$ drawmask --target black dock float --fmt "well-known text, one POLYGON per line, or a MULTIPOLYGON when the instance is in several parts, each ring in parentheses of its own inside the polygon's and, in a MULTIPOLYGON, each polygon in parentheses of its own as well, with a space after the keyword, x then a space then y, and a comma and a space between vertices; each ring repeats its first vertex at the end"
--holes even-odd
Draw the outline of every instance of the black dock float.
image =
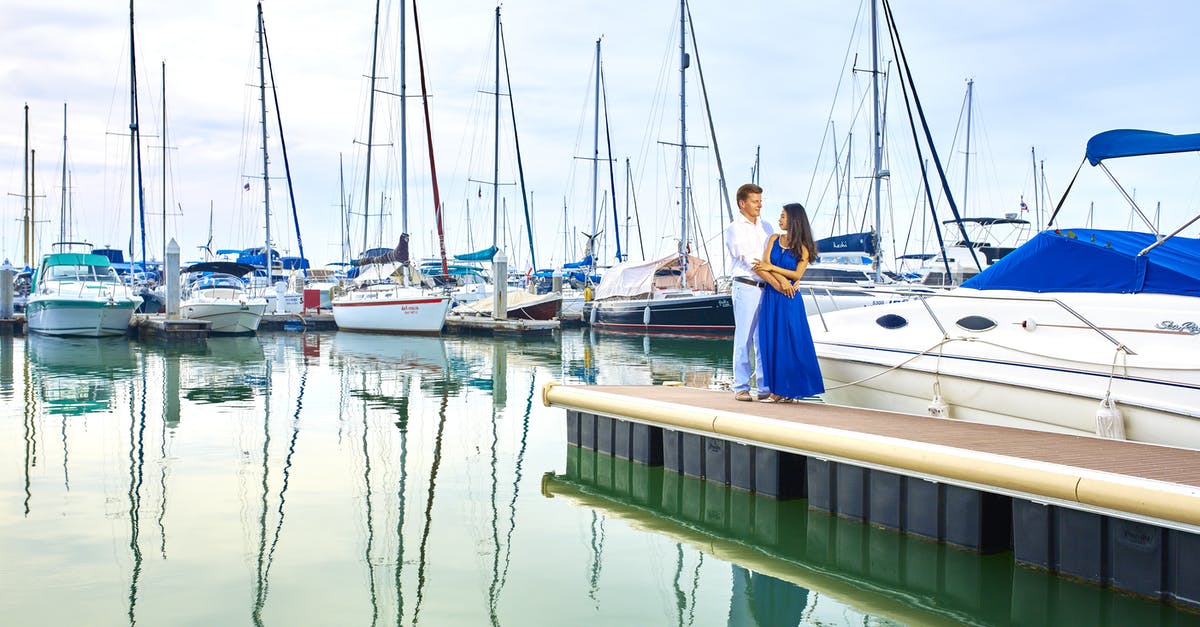
MULTIPOLYGON (((811 403, 788 405, 737 403, 729 395, 673 386, 571 387, 548 384, 542 391, 545 405, 566 408, 568 443, 581 448, 578 478, 621 495, 635 489, 632 473, 611 470, 625 464, 661 474, 661 507, 672 516, 713 532, 758 518, 738 505, 803 501, 805 508, 859 525, 860 532, 840 531, 836 542, 850 542, 856 549, 825 545, 846 569, 874 561, 893 570, 930 572, 921 560, 897 553, 896 546, 880 540, 868 549, 852 536, 873 527, 931 541, 970 554, 1008 554, 1013 565, 1200 610, 1200 568, 1192 557, 1200 552, 1200 451, 1017 429, 811 403)), ((982 599, 989 584, 979 577, 936 583, 965 598, 982 599)), ((831 521, 807 528, 809 552, 819 551, 831 521)), ((790 534, 772 525, 768 514, 754 532, 767 542, 790 534)), ((1019 576, 1004 585, 1021 586, 1019 576)), ((568 456, 568 475, 576 466, 568 456)), ((642 487, 643 496, 659 489, 642 487)))

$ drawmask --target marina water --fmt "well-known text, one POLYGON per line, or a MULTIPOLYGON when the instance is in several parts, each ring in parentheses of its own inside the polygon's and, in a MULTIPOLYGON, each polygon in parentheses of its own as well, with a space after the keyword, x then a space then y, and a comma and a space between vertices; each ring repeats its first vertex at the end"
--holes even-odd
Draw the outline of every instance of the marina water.
POLYGON ((11 625, 590 625, 1200 624, 1197 615, 1012 565, 1010 556, 980 556, 807 510, 805 500, 775 501, 566 446, 564 412, 542 406, 539 389, 550 380, 573 384, 654 384, 672 381, 714 387, 731 378, 729 340, 608 335, 570 330, 540 339, 394 337, 348 333, 269 333, 170 347, 122 339, 0 338, 0 620, 11 625), (646 488, 639 499, 613 487, 614 478, 646 488), (770 527, 741 525, 738 513, 751 510, 770 527))

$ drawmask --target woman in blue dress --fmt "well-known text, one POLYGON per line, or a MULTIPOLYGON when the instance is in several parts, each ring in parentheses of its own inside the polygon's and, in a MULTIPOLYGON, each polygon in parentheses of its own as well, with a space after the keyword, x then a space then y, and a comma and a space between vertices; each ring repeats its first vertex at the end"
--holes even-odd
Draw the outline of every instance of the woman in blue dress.
POLYGON ((784 205, 779 221, 779 228, 786 232, 770 236, 762 260, 752 266, 768 283, 762 297, 759 316, 759 344, 762 355, 764 386, 773 393, 764 402, 789 402, 825 392, 803 301, 796 288, 809 263, 816 258, 817 250, 805 208, 797 202, 784 205))

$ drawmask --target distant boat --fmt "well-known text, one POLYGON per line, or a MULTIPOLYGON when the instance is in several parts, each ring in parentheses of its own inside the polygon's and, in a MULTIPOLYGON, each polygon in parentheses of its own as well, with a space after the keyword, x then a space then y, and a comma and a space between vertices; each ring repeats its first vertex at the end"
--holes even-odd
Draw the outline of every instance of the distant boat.
MULTIPOLYGON (((404 232, 395 249, 358 259, 355 263, 359 270, 354 279, 354 287, 348 292, 330 297, 335 322, 340 330, 389 333, 436 334, 444 327, 451 300, 444 290, 428 287, 423 280, 416 285, 409 284, 406 277, 410 274, 420 275, 413 267, 409 252, 409 234, 404 232)), ((445 256, 435 162, 433 158, 432 137, 422 61, 420 61, 422 93, 427 140, 429 144, 430 171, 439 238, 443 242, 441 258, 442 275, 448 274, 445 256)), ((370 187, 370 160, 372 143, 368 129, 367 154, 367 172, 365 184, 364 203, 372 198, 370 187)), ((373 52, 368 128, 373 129, 374 100, 376 92, 373 52)), ((406 92, 402 81, 400 97, 402 115, 400 127, 401 145, 406 145, 405 100, 406 92)), ((407 192, 407 166, 402 153, 401 180, 403 198, 407 192)), ((414 2, 413 12, 418 52, 420 54, 420 31, 414 2)), ((403 222, 407 224, 406 196, 402 204, 403 222)), ((378 26, 374 35, 376 47, 378 43, 378 26)), ((402 67, 404 46, 400 45, 402 67)), ((364 218, 370 213, 364 210, 364 218)))
POLYGON ((142 301, 129 286, 122 282, 106 257, 97 254, 60 252, 46 255, 35 274, 25 310, 29 331, 48 335, 94 337, 124 335, 128 333, 131 317, 142 301))
POLYGON ((180 303, 180 313, 184 318, 211 322, 211 332, 215 334, 251 334, 256 332, 267 306, 266 298, 252 296, 243 277, 255 270, 253 265, 216 261, 194 264, 184 269, 182 274, 190 279, 184 289, 180 303))
POLYGON ((682 228, 679 237, 678 252, 668 257, 648 262, 625 262, 614 265, 604 272, 588 314, 590 326, 602 330, 631 331, 657 333, 733 335, 734 322, 731 292, 717 290, 713 271, 708 261, 690 254, 688 221, 692 218, 688 202, 691 192, 688 183, 688 151, 685 96, 686 70, 691 64, 691 58, 686 51, 688 11, 685 0, 680 1, 680 135, 679 139, 681 188, 680 207, 682 228))
POLYGON ((392 333, 438 334, 442 330, 450 307, 450 299, 444 292, 403 285, 392 280, 392 276, 403 267, 399 262, 386 263, 370 263, 360 267, 360 271, 354 280, 354 286, 349 292, 331 297, 331 301, 335 322, 340 330, 392 333))

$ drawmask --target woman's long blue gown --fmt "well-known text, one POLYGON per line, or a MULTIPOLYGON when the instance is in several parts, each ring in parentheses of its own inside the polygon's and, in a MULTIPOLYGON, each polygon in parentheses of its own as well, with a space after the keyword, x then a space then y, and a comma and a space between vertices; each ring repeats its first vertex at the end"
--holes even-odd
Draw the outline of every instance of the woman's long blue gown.
MULTIPOLYGON (((825 391, 802 297, 798 292, 792 299, 772 287, 766 286, 761 300, 758 327, 760 348, 762 355, 764 386, 774 394, 787 398, 801 398, 819 394, 825 391)), ((792 251, 782 248, 777 237, 770 253, 770 263, 789 270, 797 269, 798 260, 792 251)))

